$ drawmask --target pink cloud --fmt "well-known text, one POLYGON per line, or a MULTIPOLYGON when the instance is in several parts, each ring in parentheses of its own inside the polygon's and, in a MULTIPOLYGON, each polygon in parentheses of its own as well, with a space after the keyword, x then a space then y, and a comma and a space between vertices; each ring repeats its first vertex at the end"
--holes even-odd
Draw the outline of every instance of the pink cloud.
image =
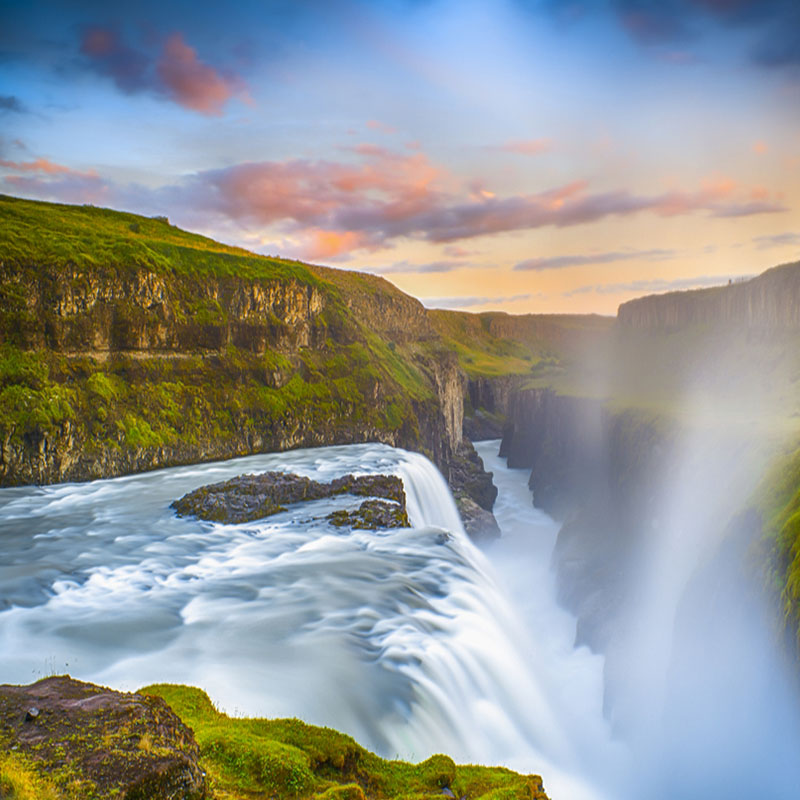
POLYGON ((369 129, 379 131, 386 134, 394 134, 397 130, 395 127, 374 119, 372 119, 367 121, 366 125, 369 129))
POLYGON ((723 176, 716 176, 695 189, 646 194, 624 190, 593 192, 586 181, 578 180, 530 194, 498 196, 479 182, 463 182, 429 160, 424 152, 394 152, 366 143, 347 149, 351 160, 333 161, 294 160, 282 162, 252 162, 201 172, 176 184, 153 190, 142 186, 117 186, 88 173, 80 174, 42 159, 29 162, 6 162, 25 174, 5 178, 5 184, 31 196, 95 203, 98 198, 122 208, 160 214, 167 210, 192 227, 231 228, 294 243, 296 254, 312 260, 341 259, 353 251, 390 247, 396 239, 408 238, 452 245, 449 256, 462 258, 469 252, 453 245, 460 240, 551 226, 564 227, 595 223, 610 217, 627 217, 646 213, 669 217, 703 214, 721 219, 787 211, 780 199, 763 187, 744 187, 723 176))
POLYGON ((185 108, 207 115, 221 115, 226 104, 232 97, 237 96, 245 102, 251 102, 245 83, 239 76, 225 74, 200 60, 195 49, 187 44, 179 32, 167 38, 158 58, 129 46, 118 31, 100 27, 90 27, 84 33, 80 47, 81 53, 86 57, 88 65, 95 71, 110 78, 123 92, 130 93, 148 91, 168 98, 185 108))
POLYGON ((551 140, 546 138, 538 138, 540 139, 522 140, 515 140, 509 141, 502 145, 499 149, 505 152, 527 155, 537 155, 552 150, 553 144, 551 140))
POLYGON ((182 35, 177 33, 169 37, 165 44, 161 57, 156 66, 156 71, 168 95, 181 106, 204 114, 221 115, 224 106, 234 93, 233 82, 224 78, 210 66, 199 61, 195 49, 185 44, 182 35))

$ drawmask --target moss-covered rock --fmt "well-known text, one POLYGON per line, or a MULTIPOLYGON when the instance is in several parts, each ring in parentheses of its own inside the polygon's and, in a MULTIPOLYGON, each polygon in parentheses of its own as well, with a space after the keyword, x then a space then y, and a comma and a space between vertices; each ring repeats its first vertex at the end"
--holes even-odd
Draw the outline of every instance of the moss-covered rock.
MULTIPOLYGON (((257 475, 242 475, 224 482, 203 486, 187 494, 172 504, 179 516, 195 516, 201 519, 229 524, 237 524, 263 518, 285 510, 286 505, 346 494, 383 498, 393 501, 401 519, 408 523, 405 511, 406 498, 401 478, 391 475, 342 476, 324 484, 292 473, 268 472, 257 475)), ((367 520, 371 514, 377 521, 383 508, 365 503, 353 518, 367 520)))
POLYGON ((29 686, 0 686, 0 749, 5 755, 0 758, 0 796, 12 798, 66 798, 70 800, 117 797, 123 800, 199 800, 206 797, 206 780, 199 762, 200 750, 191 732, 160 697, 118 692, 62 676, 47 678, 29 686))
POLYGON ((341 510, 330 513, 327 518, 330 523, 337 527, 349 527, 355 529, 377 530, 381 529, 410 527, 408 516, 403 506, 396 503, 389 503, 377 500, 366 500, 354 511, 341 510))

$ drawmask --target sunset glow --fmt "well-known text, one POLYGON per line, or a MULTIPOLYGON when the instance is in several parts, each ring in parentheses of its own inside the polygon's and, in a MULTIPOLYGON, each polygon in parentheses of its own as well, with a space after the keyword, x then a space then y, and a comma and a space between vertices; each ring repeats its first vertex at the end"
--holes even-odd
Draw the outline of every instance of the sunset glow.
POLYGON ((430 305, 525 312, 614 312, 619 303, 644 292, 720 284, 800 257, 800 56, 796 40, 800 17, 796 2, 602 2, 550 3, 387 0, 379 3, 338 2, 241 3, 221 14, 217 4, 143 2, 124 12, 87 2, 5 4, 0 35, 3 63, 0 91, 0 192, 25 197, 100 205, 151 215, 167 215, 174 224, 259 252, 378 273, 430 305))

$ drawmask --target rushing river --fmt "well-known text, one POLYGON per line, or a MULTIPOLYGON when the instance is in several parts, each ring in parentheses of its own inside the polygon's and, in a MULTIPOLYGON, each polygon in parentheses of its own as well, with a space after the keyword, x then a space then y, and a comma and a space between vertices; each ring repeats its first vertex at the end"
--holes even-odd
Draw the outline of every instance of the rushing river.
POLYGON ((130 690, 150 682, 182 682, 205 688, 217 704, 232 714, 297 717, 345 730, 378 753, 417 760, 444 751, 459 761, 507 765, 520 771, 541 773, 554 799, 583 800, 602 796, 595 787, 612 779, 624 754, 611 743, 602 714, 602 661, 587 651, 573 649, 575 620, 557 607, 548 565, 558 527, 532 506, 523 473, 508 470, 496 456, 497 442, 479 446, 500 489, 496 512, 504 536, 481 553, 465 536, 451 494, 437 469, 423 456, 381 445, 359 445, 295 451, 171 469, 91 483, 0 490, 0 682, 26 683, 48 674, 68 672, 76 677, 130 690), (412 529, 371 532, 335 529, 323 519, 332 509, 357 506, 362 498, 342 497, 302 504, 261 522, 231 526, 177 518, 168 504, 195 487, 245 473, 278 469, 326 480, 347 473, 395 473, 404 478, 412 529))

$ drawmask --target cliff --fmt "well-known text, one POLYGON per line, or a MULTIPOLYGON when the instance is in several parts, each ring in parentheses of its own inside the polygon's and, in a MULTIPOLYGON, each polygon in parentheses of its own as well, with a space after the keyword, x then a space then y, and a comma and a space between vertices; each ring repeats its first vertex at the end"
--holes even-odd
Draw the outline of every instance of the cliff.
POLYGON ((619 306, 618 321, 621 326, 645 330, 658 330, 673 329, 693 325, 734 326, 768 330, 785 329, 800 330, 800 261, 775 267, 750 280, 707 289, 668 293, 635 299, 619 306))
POLYGON ((0 485, 84 480, 179 464, 304 446, 377 441, 424 451, 448 474, 450 461, 462 446, 463 377, 455 355, 444 347, 421 304, 381 278, 258 256, 174 228, 165 221, 105 210, 0 198, 3 220, 0 241, 0 485))

